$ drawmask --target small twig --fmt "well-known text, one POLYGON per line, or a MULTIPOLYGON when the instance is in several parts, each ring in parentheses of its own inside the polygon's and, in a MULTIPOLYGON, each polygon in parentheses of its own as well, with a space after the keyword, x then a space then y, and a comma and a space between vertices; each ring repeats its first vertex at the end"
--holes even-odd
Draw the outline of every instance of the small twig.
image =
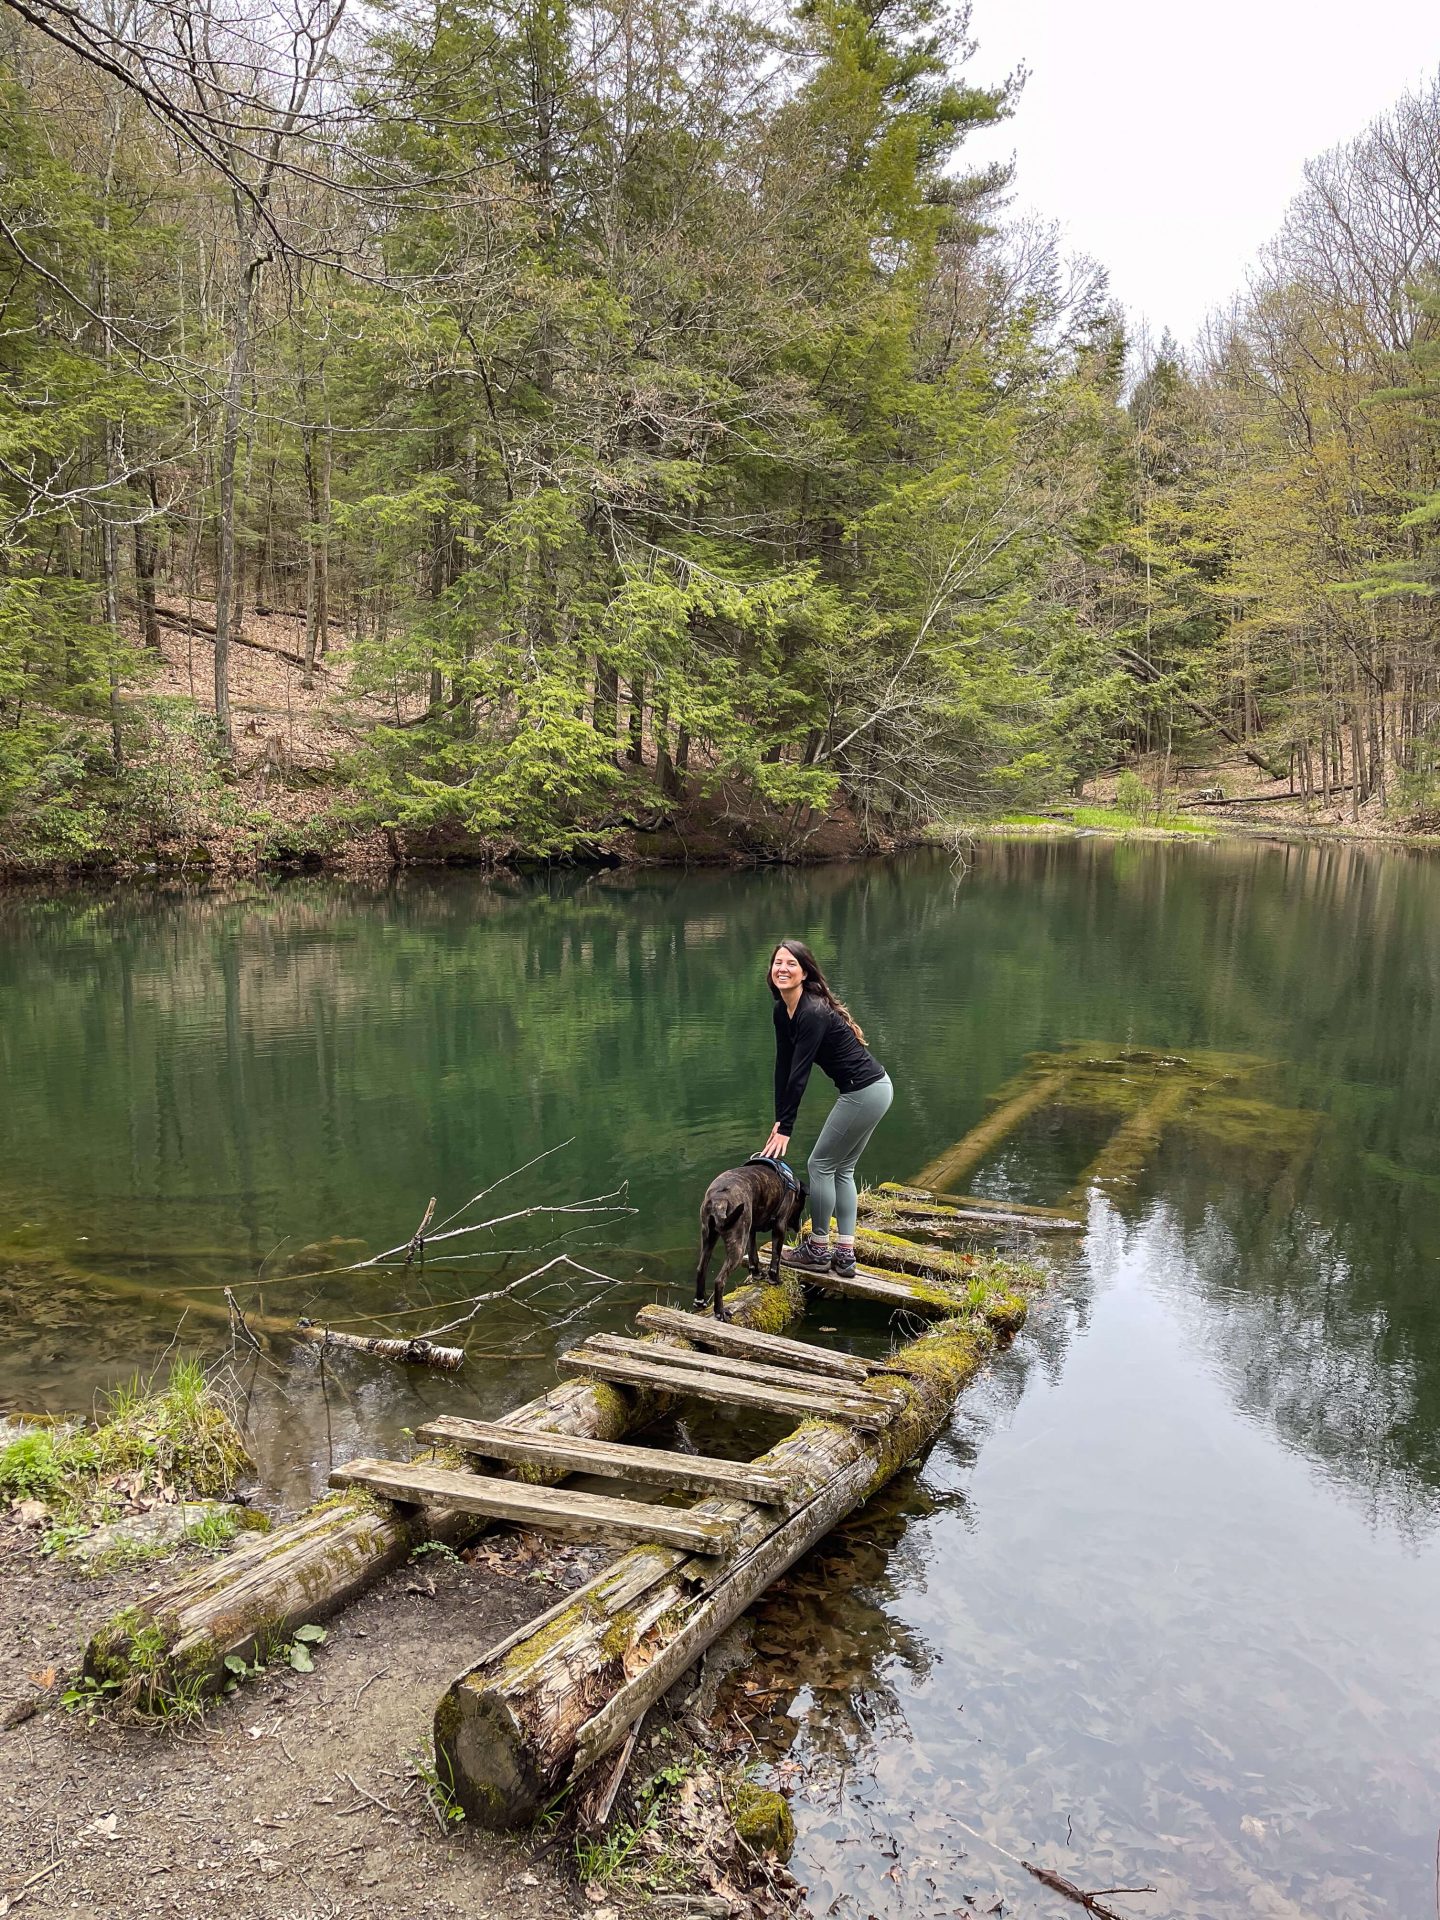
POLYGON ((261 1343, 250 1328, 230 1286, 226 1285, 223 1291, 223 1296, 230 1314, 232 1333, 240 1333, 254 1350, 259 1351, 261 1343))
POLYGON ((59 1868, 64 1863, 63 1856, 56 1859, 29 1877, 7 1900, 7 1909, 12 1908, 22 1900, 30 1889, 59 1868))
POLYGON ((360 1799, 388 1813, 396 1813, 395 1807, 388 1802, 378 1798, 359 1785, 348 1772, 341 1774, 337 1769, 336 1776, 350 1786, 360 1799))
POLYGON ((437 1204, 437 1197, 432 1194, 419 1224, 407 1245, 404 1264, 408 1268, 418 1256, 423 1266, 426 1231, 433 1217, 437 1204))
POLYGON ((380 1670, 362 1684, 356 1693, 352 1705, 352 1711, 358 1707, 361 1698, 368 1687, 380 1679, 388 1676, 388 1670, 380 1670))
POLYGON ((1111 1887, 1088 1892, 1058 1873, 1028 1861, 1020 1860, 1022 1867, 1043 1884, 1070 1899, 1101 1920, 1125 1920, 1115 1909, 1105 1906, 1100 1898, 1101 1894, 1126 1894, 1153 1893, 1159 1890, 1153 1886, 1111 1887))
MULTIPOLYGON (((953 1824, 1012 1863, 1018 1866, 1048 1887, 1080 1905, 1099 1920, 1127 1920, 1125 1916, 1102 1904, 1098 1895, 1086 1891, 1062 1875, 1023 1859, 1011 1852, 998 1842, 952 1815, 953 1824)), ((1153 1893, 1159 1890, 1151 1885, 1134 1887, 1101 1889, 1101 1893, 1153 1893)))

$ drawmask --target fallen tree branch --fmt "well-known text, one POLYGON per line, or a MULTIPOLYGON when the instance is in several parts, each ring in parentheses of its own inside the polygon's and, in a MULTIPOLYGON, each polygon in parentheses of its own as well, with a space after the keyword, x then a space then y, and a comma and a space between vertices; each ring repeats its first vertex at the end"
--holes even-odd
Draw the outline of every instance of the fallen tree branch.
POLYGON ((463 1347, 438 1345, 428 1336, 418 1335, 408 1339, 363 1336, 343 1333, 302 1319, 294 1330, 297 1337, 325 1348, 342 1347, 409 1364, 423 1364, 440 1370, 457 1371, 464 1363, 465 1353, 463 1347))
MULTIPOLYGON (((530 1206, 467 1226, 437 1232, 422 1241, 424 1245, 431 1246, 475 1233, 490 1231, 503 1224, 540 1215, 605 1215, 635 1213, 636 1209, 617 1197, 628 1193, 628 1182, 623 1182, 617 1189, 576 1202, 530 1206)), ((323 1270, 327 1273, 352 1273, 379 1266, 402 1256, 407 1267, 414 1257, 413 1250, 431 1216, 428 1209, 421 1229, 408 1240, 369 1258, 344 1267, 323 1270)))
MULTIPOLYGON (((215 627, 177 609, 170 609, 157 606, 154 611, 160 623, 181 631, 190 632, 212 639, 216 637, 215 627)), ((304 656, 296 652, 248 637, 238 630, 230 633, 230 643, 269 654, 303 670, 308 664, 304 656)), ((316 671, 328 672, 317 659, 314 665, 316 671)))
POLYGON ((1124 1916, 1102 1902, 1101 1894, 1143 1894, 1159 1891, 1152 1885, 1104 1888, 1094 1891, 1086 1891, 1059 1873, 1022 1859, 1021 1866, 1043 1884, 1070 1899, 1101 1920, 1127 1920, 1124 1916))

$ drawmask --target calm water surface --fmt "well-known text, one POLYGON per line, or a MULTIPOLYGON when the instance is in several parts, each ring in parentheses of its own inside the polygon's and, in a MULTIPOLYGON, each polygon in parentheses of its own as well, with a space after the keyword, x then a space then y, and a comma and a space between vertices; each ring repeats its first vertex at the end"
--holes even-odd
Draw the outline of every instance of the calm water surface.
MULTIPOLYGON (((778 933, 807 937, 827 956, 899 1090, 864 1171, 904 1179, 974 1123, 1031 1051, 1084 1043, 1245 1057, 1246 1078, 1203 1118, 1177 1119, 1128 1185, 1093 1196, 1086 1235, 1021 1341, 966 1398, 926 1462, 804 1562, 760 1607, 734 1699, 796 1801, 799 1870, 817 1914, 1074 1913, 1005 1856, 1038 1860, 1088 1887, 1155 1885, 1156 1894, 1109 1896, 1124 1914, 1425 1919, 1434 1912, 1440 1764, 1440 864, 1412 855, 1284 845, 1146 846, 1080 842, 987 846, 963 876, 938 859, 797 874, 605 877, 494 885, 466 876, 413 876, 381 889, 305 880, 223 892, 11 895, 0 901, 0 1407, 73 1408, 166 1349, 185 1295, 184 1340, 218 1355, 227 1283, 259 1314, 342 1318, 361 1332, 432 1325, 566 1247, 620 1284, 494 1302, 474 1325, 462 1378, 423 1377, 280 1345, 243 1370, 256 1453, 269 1488, 298 1501, 340 1455, 386 1448, 428 1412, 498 1412, 552 1383, 554 1349, 688 1285, 695 1203, 710 1173, 761 1145, 770 1120, 764 959, 778 933), (463 1219, 627 1189, 624 1217, 527 1215, 410 1275, 316 1273, 406 1238, 433 1192, 444 1216, 502 1173, 570 1141, 463 1219)), ((979 1191, 1054 1202, 1082 1177, 1115 1118, 1073 1101, 1034 1115, 965 1184, 979 1191)), ((862 1313, 824 1317, 857 1345, 883 1337, 862 1313)), ((815 1090, 802 1116, 800 1153, 826 1109, 815 1090)))

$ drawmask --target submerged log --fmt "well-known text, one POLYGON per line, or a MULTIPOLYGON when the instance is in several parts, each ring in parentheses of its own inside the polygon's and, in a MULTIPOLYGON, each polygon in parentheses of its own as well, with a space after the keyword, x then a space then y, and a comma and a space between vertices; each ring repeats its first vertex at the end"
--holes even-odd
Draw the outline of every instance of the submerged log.
MULTIPOLYGON (((636 1547, 576 1594, 493 1650, 452 1684, 435 1711, 435 1750, 439 1772, 472 1820, 489 1828, 508 1828, 533 1820, 567 1778, 578 1778, 625 1738, 628 1729, 747 1605, 843 1517, 870 1497, 931 1439, 995 1339, 989 1324, 978 1316, 948 1322, 897 1351, 888 1366, 902 1386, 894 1421, 877 1435, 823 1420, 807 1422, 758 1458, 754 1465, 792 1480, 798 1504, 777 1526, 775 1515, 716 1498, 692 1510, 735 1526, 736 1547, 719 1563, 649 1545, 636 1547)), ((1014 1323, 1024 1304, 1013 1299, 994 1303, 1014 1323)))
POLYGON ((1077 1181, 1069 1196, 1075 1204, 1083 1202, 1094 1188, 1112 1192, 1130 1185, 1158 1147, 1167 1127, 1196 1095, 1200 1083, 1190 1077, 1178 1077, 1165 1084, 1131 1112, 1077 1181))
POLYGON ((943 1191, 955 1184, 1033 1113, 1053 1099, 1062 1091, 1071 1071, 1067 1066, 1030 1078, 957 1143, 926 1166, 915 1178, 914 1185, 943 1191))
MULTIPOLYGON (((157 1701, 180 1687, 204 1692, 223 1683, 227 1654, 250 1655, 260 1637, 288 1635, 298 1625, 323 1620, 353 1601, 427 1538, 458 1547, 485 1529, 483 1518, 446 1509, 421 1518, 357 1491, 332 1495, 302 1515, 115 1615, 90 1640, 84 1658, 85 1671, 96 1679, 141 1680, 146 1697, 157 1701)), ((611 1441, 651 1423, 672 1405, 664 1395, 651 1391, 630 1392, 608 1383, 561 1384, 504 1417, 516 1428, 611 1441)), ((728 1302, 734 1323, 776 1333, 803 1312, 803 1289, 789 1274, 779 1286, 744 1288, 728 1302)), ((558 1482, 568 1470, 558 1467, 552 1473, 536 1467, 528 1476, 535 1483, 558 1482)))

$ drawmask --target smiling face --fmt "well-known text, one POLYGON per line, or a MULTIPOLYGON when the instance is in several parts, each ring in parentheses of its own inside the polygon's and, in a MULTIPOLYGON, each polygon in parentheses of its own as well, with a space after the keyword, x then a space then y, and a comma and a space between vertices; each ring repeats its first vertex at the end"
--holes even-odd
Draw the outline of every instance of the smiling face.
POLYGON ((782 945, 775 950, 770 967, 770 981, 781 995, 793 991, 803 985, 805 970, 789 949, 782 945))

